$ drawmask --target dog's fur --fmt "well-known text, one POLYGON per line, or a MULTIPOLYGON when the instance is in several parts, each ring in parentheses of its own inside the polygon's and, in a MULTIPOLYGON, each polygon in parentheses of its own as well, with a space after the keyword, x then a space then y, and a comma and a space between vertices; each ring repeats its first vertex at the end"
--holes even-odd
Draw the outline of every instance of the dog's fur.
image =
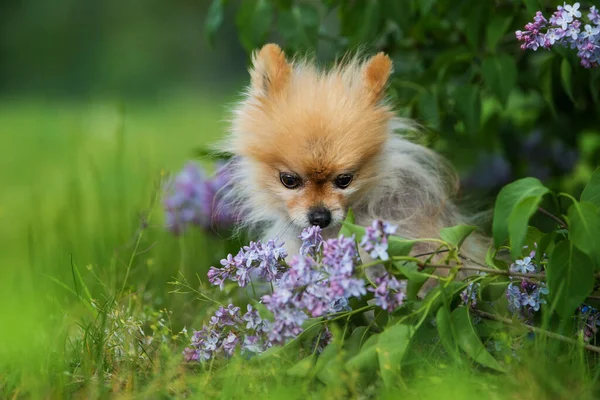
MULTIPOLYGON (((401 131, 415 130, 415 124, 405 119, 398 118, 385 100, 385 88, 392 71, 392 61, 383 52, 365 60, 358 56, 341 62, 328 71, 321 71, 311 61, 304 59, 289 62, 278 45, 268 44, 253 55, 250 85, 243 100, 234 107, 229 134, 220 150, 234 154, 231 164, 233 188, 228 195, 229 203, 236 207, 245 227, 257 228, 265 238, 278 237, 285 242, 289 254, 295 254, 300 244, 299 233, 310 224, 307 215, 309 208, 320 205, 332 211, 332 224, 323 230, 324 238, 336 236, 349 208, 353 209, 358 224, 367 225, 374 219, 384 219, 399 226, 398 234, 408 238, 437 237, 440 228, 472 222, 458 210, 452 200, 458 190, 458 180, 450 165, 437 154, 400 136, 401 131), (303 179, 302 187, 288 190, 280 181, 280 172, 293 172, 303 179), (333 185, 334 177, 346 173, 355 174, 349 188, 339 189, 333 185)), ((478 259, 485 246, 481 240, 472 237, 465 245, 465 251, 478 259)), ((427 251, 427 245, 415 250, 427 251)))

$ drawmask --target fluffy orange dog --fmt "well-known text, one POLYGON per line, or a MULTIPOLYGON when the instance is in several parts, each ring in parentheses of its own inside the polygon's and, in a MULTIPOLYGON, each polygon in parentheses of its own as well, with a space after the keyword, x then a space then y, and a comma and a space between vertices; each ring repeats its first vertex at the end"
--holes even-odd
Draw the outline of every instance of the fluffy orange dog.
MULTIPOLYGON (((396 117, 390 105, 385 100, 384 91, 392 70, 391 59, 382 53, 364 61, 358 57, 339 64, 328 71, 321 71, 308 60, 288 61, 278 45, 268 44, 254 54, 251 74, 251 84, 244 99, 234 107, 230 133, 222 149, 233 154, 233 190, 228 197, 237 207, 245 225, 260 230, 265 238, 279 238, 284 241, 290 254, 295 254, 301 242, 298 237, 302 229, 312 225, 320 225, 324 238, 336 236, 349 208, 353 209, 358 224, 367 225, 374 219, 384 219, 399 226, 398 234, 408 238, 437 237, 440 228, 468 222, 451 200, 457 189, 457 179, 451 167, 438 155, 426 148, 403 139, 397 132, 415 128, 409 121, 396 117)), ((474 238, 468 245, 474 251, 479 246, 474 238)))

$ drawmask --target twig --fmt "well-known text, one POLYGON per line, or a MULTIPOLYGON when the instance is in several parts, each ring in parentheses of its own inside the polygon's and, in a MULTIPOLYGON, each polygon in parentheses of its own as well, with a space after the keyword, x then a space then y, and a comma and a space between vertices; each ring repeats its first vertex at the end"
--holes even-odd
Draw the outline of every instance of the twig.
POLYGON ((460 254, 457 256, 462 259, 467 261, 485 268, 489 268, 486 265, 480 262, 474 260, 466 256, 460 254))
MULTIPOLYGON (((471 309, 474 313, 482 317, 504 323, 511 326, 516 328, 521 327, 526 329, 532 332, 541 334, 562 341, 566 343, 577 345, 581 345, 581 343, 574 339, 536 327, 524 324, 516 325, 513 320, 495 315, 487 312, 476 309, 471 309)), ((600 354, 600 347, 595 346, 588 344, 583 344, 584 349, 600 354)))
POLYGON ((507 270, 503 270, 485 267, 477 266, 467 266, 459 264, 451 265, 422 264, 418 266, 423 269, 427 268, 446 269, 450 269, 457 268, 458 270, 473 271, 484 272, 497 275, 510 276, 526 278, 531 278, 541 280, 546 280, 546 274, 525 273, 515 272, 507 270))
POLYGON ((543 208, 542 207, 538 207, 538 211, 543 214, 547 216, 557 222, 561 228, 566 229, 568 229, 568 227, 566 223, 559 218, 554 215, 543 208))

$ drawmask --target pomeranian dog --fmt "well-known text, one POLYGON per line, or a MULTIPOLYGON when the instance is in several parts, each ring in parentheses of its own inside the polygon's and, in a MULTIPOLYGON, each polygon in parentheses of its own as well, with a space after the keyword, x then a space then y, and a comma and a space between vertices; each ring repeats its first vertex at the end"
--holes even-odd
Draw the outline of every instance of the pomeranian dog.
MULTIPOLYGON (((383 52, 365 60, 357 56, 339 63, 327 71, 319 70, 312 61, 306 59, 289 61, 279 46, 268 44, 253 54, 250 72, 251 82, 243 99, 234 107, 229 133, 220 150, 233 154, 230 167, 233 186, 228 195, 245 227, 258 229, 264 239, 277 238, 284 241, 289 255, 297 254, 300 245, 299 232, 312 225, 319 225, 325 238, 336 237, 349 209, 353 210, 357 224, 370 225, 373 219, 383 219, 398 226, 398 235, 413 239, 437 237, 441 228, 469 222, 452 200, 458 190, 458 180, 451 166, 439 155, 402 137, 400 132, 415 130, 415 123, 397 117, 385 97, 385 89, 392 71, 392 61, 383 52)), ((478 239, 472 238, 465 243, 465 251, 475 257, 484 249, 478 239)), ((415 252, 427 251, 428 246, 415 247, 415 252)))

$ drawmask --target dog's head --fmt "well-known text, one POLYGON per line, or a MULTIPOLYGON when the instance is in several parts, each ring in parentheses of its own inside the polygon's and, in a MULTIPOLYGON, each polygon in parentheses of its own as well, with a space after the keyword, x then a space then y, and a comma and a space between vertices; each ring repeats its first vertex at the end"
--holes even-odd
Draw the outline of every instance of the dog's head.
POLYGON ((245 160, 246 171, 240 171, 236 179, 248 179, 245 183, 252 206, 264 208, 262 214, 270 214, 271 219, 285 219, 299 228, 317 224, 323 228, 338 226, 345 217, 348 207, 365 194, 380 177, 378 160, 388 137, 388 125, 393 115, 389 107, 382 102, 385 87, 392 70, 391 59, 382 53, 365 60, 356 58, 339 64, 327 71, 322 71, 309 61, 288 62, 282 50, 270 43, 254 54, 248 97, 235 108, 232 124, 232 133, 228 146, 231 151, 245 160))

